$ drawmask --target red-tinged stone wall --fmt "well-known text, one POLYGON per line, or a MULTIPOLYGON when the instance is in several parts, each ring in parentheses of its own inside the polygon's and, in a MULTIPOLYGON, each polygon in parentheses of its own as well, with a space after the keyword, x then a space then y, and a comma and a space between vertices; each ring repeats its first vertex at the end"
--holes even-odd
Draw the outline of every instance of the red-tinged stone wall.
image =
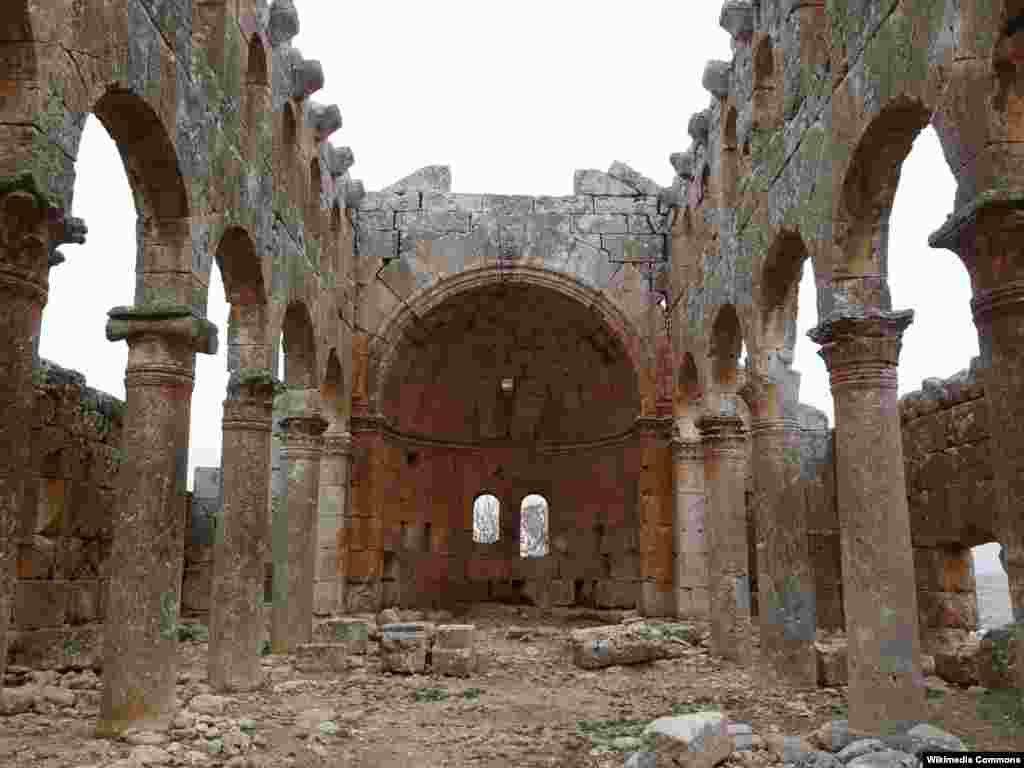
POLYGON ((458 445, 411 440, 377 428, 354 433, 352 504, 347 540, 349 610, 368 610, 390 606, 433 608, 489 600, 550 606, 586 606, 604 608, 654 607, 662 593, 667 614, 672 600, 672 513, 671 460, 667 444, 659 438, 637 434, 596 444, 557 448, 509 443, 458 445), (548 554, 541 557, 519 557, 520 505, 529 494, 543 495, 548 504, 548 554), (481 494, 493 494, 500 502, 500 534, 497 543, 485 544, 473 542, 473 504, 481 494))

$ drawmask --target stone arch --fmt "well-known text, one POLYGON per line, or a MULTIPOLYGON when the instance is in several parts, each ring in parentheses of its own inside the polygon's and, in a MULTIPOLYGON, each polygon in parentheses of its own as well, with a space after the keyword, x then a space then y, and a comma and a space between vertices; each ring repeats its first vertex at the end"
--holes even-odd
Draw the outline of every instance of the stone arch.
POLYGON ((287 306, 282 323, 283 349, 285 360, 284 382, 290 389, 311 389, 317 386, 316 337, 312 320, 308 307, 302 301, 294 301, 287 306))
MULTIPOLYGON (((774 45, 770 36, 766 34, 755 47, 753 55, 753 121, 754 127, 765 130, 776 130, 782 121, 782 116, 777 97, 777 77, 774 45)), ((749 139, 744 148, 744 154, 749 153, 749 139)))
POLYGON ((323 189, 323 176, 319 159, 315 157, 310 161, 309 174, 309 183, 307 201, 306 216, 307 238, 314 241, 321 236, 321 204, 323 189))
POLYGON ((220 271, 227 301, 230 306, 228 337, 228 369, 232 371, 244 368, 259 369, 270 369, 270 363, 266 332, 268 299, 263 274, 263 266, 257 254, 254 242, 248 232, 240 227, 230 227, 222 236, 215 254, 215 260, 220 271))
POLYGON ((321 397, 324 407, 324 416, 331 426, 343 420, 343 395, 344 387, 343 370, 338 355, 337 347, 332 347, 328 354, 326 368, 321 386, 321 397))
POLYGON ((269 63, 265 45, 259 33, 254 33, 250 40, 248 48, 248 56, 246 76, 246 82, 248 86, 270 87, 269 63))
POLYGON ((801 234, 794 230, 782 230, 776 236, 765 256, 761 271, 760 282, 758 351, 779 351, 786 362, 791 362, 796 341, 797 297, 805 263, 810 256, 801 234))
POLYGON ((840 192, 839 211, 833 253, 836 260, 826 272, 833 275, 835 292, 847 294, 845 300, 854 304, 889 310, 890 303, 887 281, 888 237, 890 217, 903 162, 911 150, 915 138, 930 121, 931 111, 918 100, 901 100, 891 104, 873 119, 862 133, 844 175, 840 192))
POLYGON ((290 102, 286 102, 282 109, 282 145, 285 151, 291 151, 296 147, 298 134, 297 120, 294 108, 290 102))
POLYGON ((589 309, 600 323, 623 348, 630 364, 641 402, 656 403, 655 376, 641 376, 648 361, 655 359, 648 353, 647 345, 629 318, 602 292, 589 287, 569 276, 549 270, 532 266, 500 267, 495 265, 469 270, 444 279, 410 297, 398 307, 375 334, 368 350, 367 393, 372 412, 379 412, 382 391, 394 364, 401 341, 408 336, 414 336, 414 328, 419 319, 451 298, 486 287, 501 284, 546 288, 565 297, 579 302, 589 309))
POLYGON ((135 197, 138 216, 145 222, 166 222, 186 219, 189 215, 189 198, 179 164, 176 148, 162 120, 144 98, 130 91, 109 90, 99 99, 92 110, 94 114, 117 144, 135 197))

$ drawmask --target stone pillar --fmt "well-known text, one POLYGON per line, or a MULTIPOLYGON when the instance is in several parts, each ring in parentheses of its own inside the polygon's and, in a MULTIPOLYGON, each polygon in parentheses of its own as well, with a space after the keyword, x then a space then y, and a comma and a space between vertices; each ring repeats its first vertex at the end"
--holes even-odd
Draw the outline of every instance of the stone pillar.
POLYGON ((705 451, 705 482, 707 498, 707 515, 709 590, 711 622, 711 650, 716 655, 745 664, 751 660, 751 605, 745 496, 746 474, 745 428, 742 419, 733 412, 702 416, 698 423, 705 451))
POLYGON ((346 551, 348 522, 347 516, 349 464, 352 453, 352 436, 346 432, 330 432, 324 435, 324 445, 320 471, 319 505, 316 538, 316 565, 313 612, 317 616, 335 616, 345 612, 346 551))
POLYGON ((270 443, 275 380, 265 371, 243 370, 232 373, 224 406, 222 465, 222 515, 216 530, 210 610, 210 630, 208 673, 211 686, 220 691, 246 691, 262 684, 261 645, 264 629, 264 565, 269 547, 269 533, 266 511, 269 482, 270 443))
POLYGON ((969 633, 978 627, 978 610, 973 553, 970 548, 957 545, 927 547, 915 546, 913 550, 922 652, 927 655, 950 654, 969 640, 969 633))
POLYGON ((51 253, 51 232, 47 209, 31 193, 14 191, 0 197, 0 372, 0 486, 0 691, 6 666, 9 627, 15 594, 17 549, 27 481, 32 475, 31 429, 35 419, 35 392, 33 383, 42 313, 47 301, 49 267, 59 263, 59 255, 51 253))
POLYGON ((800 483, 801 469, 801 438, 798 421, 785 415, 777 383, 767 378, 751 375, 747 388, 751 405, 752 462, 754 489, 754 511, 757 521, 758 596, 761 661, 766 672, 791 685, 804 688, 817 688, 816 658, 813 646, 816 628, 815 580, 809 552, 806 507, 800 483))
POLYGON ((126 408, 122 450, 125 459, 119 473, 119 491, 110 562, 110 578, 104 632, 104 681, 97 734, 101 736, 115 736, 130 728, 163 730, 174 715, 178 664, 177 631, 182 576, 190 411, 196 352, 215 353, 217 327, 194 316, 190 307, 162 305, 112 309, 106 331, 109 341, 125 339, 130 347, 126 372, 126 408))
POLYGON ((675 511, 674 520, 676 613, 679 618, 707 618, 709 610, 707 552, 705 530, 704 448, 699 438, 674 440, 672 444, 675 482, 675 511))
POLYGON ((913 319, 913 312, 869 312, 854 316, 834 315, 808 333, 818 345, 830 373, 836 420, 835 434, 837 504, 841 530, 842 566, 849 661, 849 719, 852 729, 886 734, 920 721, 924 714, 924 688, 921 673, 916 592, 897 393, 897 367, 902 335, 913 319))
MULTIPOLYGON (((1024 483, 1024 317, 1024 219, 1014 192, 993 190, 983 200, 972 201, 953 214, 942 228, 929 238, 930 246, 954 250, 970 272, 973 290, 972 311, 978 334, 982 363, 981 371, 989 420, 997 534, 1003 547, 1014 621, 1024 623, 1024 483)), ((1024 665, 1018 664, 1018 686, 1024 690, 1024 665)), ((1024 634, 1019 632, 1019 653, 1024 655, 1024 634)))
POLYGON ((312 628, 316 530, 320 464, 323 440, 322 436, 328 425, 317 411, 282 419, 282 458, 287 474, 287 488, 283 513, 275 516, 273 528, 274 572, 274 594, 271 631, 271 646, 275 653, 290 653, 297 645, 312 642, 312 628))

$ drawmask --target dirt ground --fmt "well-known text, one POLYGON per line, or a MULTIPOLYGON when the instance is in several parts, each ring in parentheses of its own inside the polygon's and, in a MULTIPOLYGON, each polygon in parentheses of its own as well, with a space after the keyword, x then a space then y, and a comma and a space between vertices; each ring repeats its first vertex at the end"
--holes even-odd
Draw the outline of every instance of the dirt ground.
MULTIPOLYGON (((769 683, 756 671, 711 658, 702 646, 685 648, 681 658, 587 672, 572 665, 567 641, 570 630, 602 623, 591 620, 554 619, 531 609, 480 606, 457 620, 477 625, 477 647, 488 660, 487 670, 468 679, 380 674, 374 650, 360 666, 335 679, 296 673, 288 656, 268 656, 264 661, 269 680, 261 692, 228 696, 224 712, 177 724, 169 742, 147 747, 92 738, 98 712, 99 691, 82 680, 57 682, 75 688, 75 705, 42 704, 33 712, 0 718, 0 765, 12 768, 132 768, 151 758, 158 765, 295 766, 346 766, 351 768, 540 767, 620 768, 643 723, 663 715, 709 709, 720 709, 732 720, 750 724, 756 734, 807 734, 829 720, 846 717, 845 690, 837 688, 798 693, 769 683), (511 625, 532 630, 524 639, 506 638, 511 625), (219 754, 210 755, 211 735, 226 745, 219 754)), ((928 694, 929 722, 963 739, 971 748, 991 750, 1024 750, 1024 730, 1000 719, 982 693, 952 689, 928 694)), ((205 683, 206 643, 183 643, 178 699, 185 706, 195 695, 212 692, 205 683)), ((773 765, 772 753, 759 750, 752 755, 735 753, 729 763, 746 768, 773 765)))

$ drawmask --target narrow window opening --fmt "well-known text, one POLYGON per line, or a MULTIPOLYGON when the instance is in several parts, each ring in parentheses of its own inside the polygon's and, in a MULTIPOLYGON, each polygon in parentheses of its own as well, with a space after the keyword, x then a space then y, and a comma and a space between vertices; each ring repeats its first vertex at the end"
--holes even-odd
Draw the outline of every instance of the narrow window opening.
POLYGON ((496 497, 490 494, 483 494, 476 498, 473 508, 473 539, 474 543, 489 544, 497 543, 500 536, 500 503, 496 497))
POLYGON ((520 556, 524 558, 531 557, 542 557, 548 554, 549 524, 549 508, 546 499, 538 494, 530 494, 524 498, 521 505, 520 528, 520 556))

